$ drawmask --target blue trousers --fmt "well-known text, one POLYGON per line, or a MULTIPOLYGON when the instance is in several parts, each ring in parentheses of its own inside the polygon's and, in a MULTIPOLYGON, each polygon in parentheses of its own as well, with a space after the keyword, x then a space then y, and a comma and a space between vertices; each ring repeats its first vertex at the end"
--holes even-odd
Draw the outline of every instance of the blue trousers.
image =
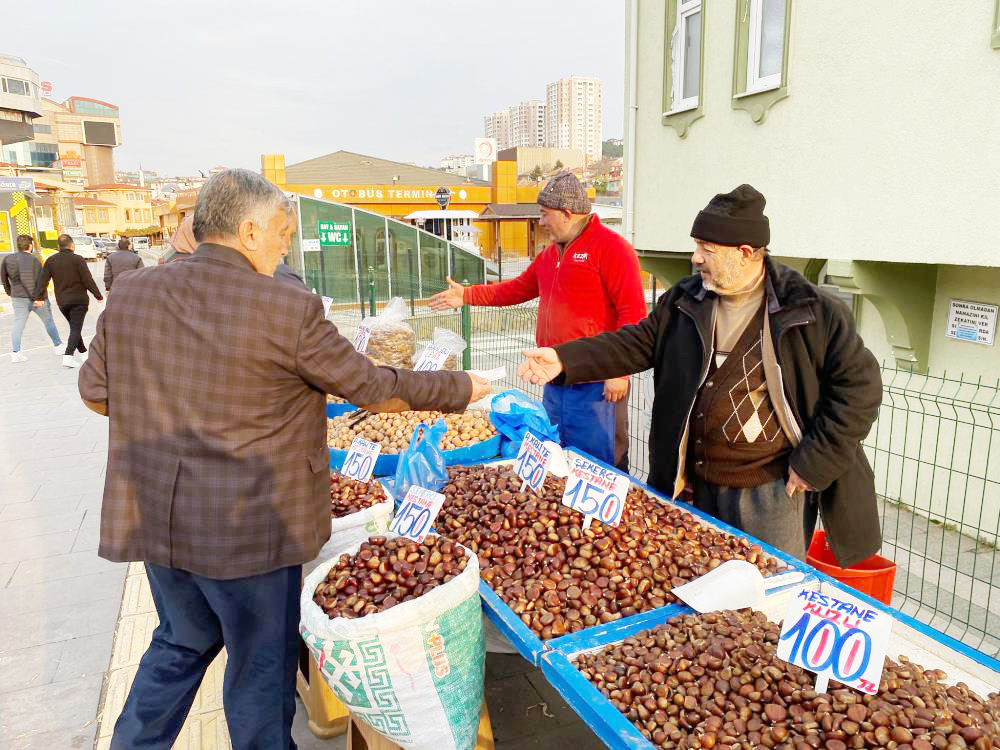
POLYGON ((603 396, 604 382, 595 382, 568 386, 546 385, 543 394, 543 405, 552 423, 558 427, 561 446, 575 447, 611 466, 615 466, 624 471, 628 472, 628 428, 627 415, 628 393, 621 401, 614 403, 606 401, 603 396))
POLYGON ((298 631, 301 566, 294 566, 255 576, 229 580, 219 580, 147 563, 146 570, 159 621, 150 645, 142 659, 127 701, 116 724, 111 750, 170 749, 181 729, 206 670, 224 645, 228 655, 223 688, 224 709, 234 750, 296 750, 290 734, 295 710, 295 681, 299 638, 298 631))
POLYGON ((11 297, 14 313, 13 325, 11 330, 12 346, 12 352, 20 351, 22 333, 30 313, 34 312, 40 317, 52 342, 56 346, 61 346, 61 341, 52 316, 50 302, 46 297, 44 307, 34 308, 32 299, 21 297, 11 297))

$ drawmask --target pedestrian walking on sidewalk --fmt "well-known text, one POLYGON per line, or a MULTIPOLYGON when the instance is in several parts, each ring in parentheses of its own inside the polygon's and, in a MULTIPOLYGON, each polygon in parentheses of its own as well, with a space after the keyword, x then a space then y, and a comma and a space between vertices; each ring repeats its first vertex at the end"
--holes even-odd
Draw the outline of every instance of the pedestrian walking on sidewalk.
POLYGON ((107 256, 104 275, 105 292, 109 292, 115 279, 125 272, 144 267, 143 263, 138 254, 132 250, 131 242, 126 238, 120 238, 118 242, 118 249, 107 256))
POLYGON ((45 263, 35 291, 35 299, 41 299, 50 280, 54 283, 57 305, 70 326, 70 332, 63 358, 63 365, 67 367, 79 367, 80 362, 73 356, 76 351, 83 355, 87 350, 82 337, 82 328, 89 304, 88 291, 99 301, 104 299, 84 259, 75 254, 75 244, 69 235, 63 234, 58 237, 59 252, 49 258, 45 263))
POLYGON ((6 256, 0 266, 0 280, 6 293, 10 296, 14 310, 14 319, 11 333, 12 343, 11 363, 25 362, 29 358, 20 351, 22 333, 29 315, 33 310, 41 319, 58 355, 63 351, 63 345, 53 320, 49 301, 46 293, 41 299, 37 299, 35 294, 37 282, 42 275, 42 266, 34 252, 34 239, 28 235, 18 235, 17 240, 17 252, 6 256))
POLYGON ((114 561, 143 561, 159 621, 114 730, 110 750, 173 747, 207 668, 224 646, 228 654, 223 699, 234 750, 290 750, 300 636, 298 632, 302 564, 313 560, 330 535, 329 454, 326 444, 325 394, 330 393, 374 411, 405 409, 459 411, 490 392, 488 381, 465 372, 417 372, 375 366, 324 318, 322 300, 303 286, 271 279, 295 232, 291 204, 279 188, 250 170, 233 169, 214 174, 199 192, 193 229, 200 245, 190 258, 123 274, 98 322, 90 356, 80 372, 79 391, 88 408, 109 417, 109 455, 101 517, 99 556, 114 561))

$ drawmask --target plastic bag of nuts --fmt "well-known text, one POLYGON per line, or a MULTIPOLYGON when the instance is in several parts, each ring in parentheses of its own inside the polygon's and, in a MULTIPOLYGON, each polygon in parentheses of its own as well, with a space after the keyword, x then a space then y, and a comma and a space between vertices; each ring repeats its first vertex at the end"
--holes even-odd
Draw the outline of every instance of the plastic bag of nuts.
POLYGON ((600 650, 577 655, 572 662, 655 746, 666 748, 772 748, 785 750, 861 750, 866 747, 893 750, 989 750, 1000 746, 1000 697, 995 693, 985 700, 963 684, 945 686, 943 671, 924 668, 900 656, 899 664, 887 658, 878 695, 862 694, 831 681, 829 693, 816 694, 812 673, 778 659, 775 651, 781 628, 759 612, 741 610, 676 617, 657 627, 600 650))
MULTIPOLYGON (((447 328, 434 327, 430 344, 446 347, 450 352, 440 369, 454 371, 459 370, 459 357, 466 348, 467 344, 463 337, 447 328)), ((418 363, 426 350, 426 346, 414 358, 415 363, 418 363)))
POLYGON ((339 551, 337 557, 317 567, 304 581, 301 599, 301 634, 333 692, 355 713, 402 748, 434 748, 438 750, 467 750, 475 745, 483 696, 485 654, 482 626, 477 557, 460 545, 431 534, 420 544, 387 533, 339 551))
POLYGON ((340 550, 362 542, 371 535, 387 532, 393 516, 394 502, 391 495, 379 481, 373 478, 367 484, 343 476, 336 472, 331 472, 330 478, 331 496, 331 534, 329 540, 323 545, 317 559, 328 560, 340 550))
POLYGON ((379 315, 372 318, 367 322, 371 329, 371 333, 366 352, 370 357, 378 360, 384 365, 394 367, 412 369, 415 349, 415 335, 412 329, 405 321, 407 314, 406 304, 401 297, 393 297, 379 315))

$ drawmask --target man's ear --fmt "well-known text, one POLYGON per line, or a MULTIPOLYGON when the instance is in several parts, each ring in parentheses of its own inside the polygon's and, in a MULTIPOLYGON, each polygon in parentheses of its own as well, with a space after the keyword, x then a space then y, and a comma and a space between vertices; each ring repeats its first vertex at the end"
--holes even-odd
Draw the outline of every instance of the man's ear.
POLYGON ((241 243, 248 250, 256 250, 256 235, 259 230, 255 223, 251 219, 246 219, 240 223, 238 232, 241 243))
POLYGON ((747 261, 752 260, 755 253, 755 249, 751 246, 747 244, 739 245, 739 250, 743 259, 747 261))

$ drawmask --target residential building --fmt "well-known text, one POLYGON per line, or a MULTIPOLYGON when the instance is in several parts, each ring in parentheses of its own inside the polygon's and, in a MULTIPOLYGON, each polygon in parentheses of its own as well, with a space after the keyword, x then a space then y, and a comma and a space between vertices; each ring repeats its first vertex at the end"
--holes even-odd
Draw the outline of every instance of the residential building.
POLYGON ((484 119, 484 137, 496 139, 497 149, 508 148, 511 144, 511 126, 510 109, 496 111, 491 115, 487 115, 484 119))
POLYGON ((703 3, 699 0, 633 1, 628 2, 624 232, 640 254, 643 266, 669 284, 690 272, 690 230, 694 217, 713 195, 749 182, 766 196, 773 254, 849 301, 867 347, 891 365, 994 380, 1000 370, 1000 344, 995 337, 1000 296, 1000 201, 1000 28, 1000 3, 959 0, 944 6, 925 0, 906 5, 868 3, 862 26, 838 4, 759 0, 737 3, 703 3))
POLYGON ((545 120, 545 146, 557 148, 571 148, 583 151, 588 162, 602 159, 602 124, 601 79, 575 76, 561 79, 547 85, 545 120))
POLYGON ((470 154, 465 154, 461 155, 453 155, 443 158, 440 162, 440 168, 446 172, 453 174, 464 176, 467 169, 475 164, 475 157, 470 154))
POLYGON ((510 145, 514 147, 525 148, 536 148, 545 146, 545 127, 546 105, 544 101, 536 99, 524 101, 515 106, 510 108, 510 120, 511 124, 510 145))
POLYGON ((89 185, 73 198, 78 222, 87 234, 101 236, 111 236, 156 235, 160 233, 153 215, 150 189, 122 183, 111 183, 100 185, 89 185))

